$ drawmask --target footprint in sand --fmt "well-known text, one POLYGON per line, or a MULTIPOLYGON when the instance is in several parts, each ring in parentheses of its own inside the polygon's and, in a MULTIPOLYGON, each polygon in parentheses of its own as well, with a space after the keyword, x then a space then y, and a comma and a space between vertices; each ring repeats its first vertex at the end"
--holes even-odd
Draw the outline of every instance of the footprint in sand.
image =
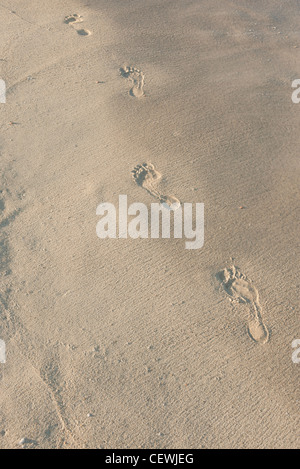
POLYGON ((80 29, 76 30, 78 34, 78 35, 83 36, 89 36, 91 35, 91 31, 90 31, 86 29, 80 29))
POLYGON ((259 293, 249 279, 239 271, 239 269, 234 266, 230 268, 226 268, 218 274, 218 276, 227 295, 234 301, 247 304, 249 308, 248 335, 257 343, 264 344, 268 342, 269 338, 269 331, 263 321, 261 307, 259 301, 259 293))
MULTIPOLYGON (((67 16, 65 17, 64 22, 65 23, 73 26, 73 25, 83 22, 83 17, 77 14, 72 14, 74 15, 67 16)), ((91 32, 89 30, 85 29, 82 28, 78 29, 74 26, 74 28, 79 36, 87 36, 91 35, 91 32)))
POLYGON ((80 15, 76 14, 72 14, 74 15, 67 16, 65 17, 64 22, 64 23, 68 24, 73 23, 78 23, 83 21, 83 19, 80 15))
POLYGON ((157 186, 162 177, 162 176, 155 168, 153 164, 149 163, 144 163, 144 164, 136 166, 132 172, 132 176, 135 181, 139 186, 144 188, 148 193, 160 201, 161 204, 165 204, 169 207, 173 206, 174 210, 175 209, 180 207, 180 201, 176 197, 168 195, 163 195, 157 188, 157 186))
POLYGON ((133 86, 132 87, 130 91, 130 95, 134 97, 140 98, 144 96, 144 91, 145 77, 143 73, 139 69, 132 67, 125 67, 120 69, 121 76, 130 80, 133 86))

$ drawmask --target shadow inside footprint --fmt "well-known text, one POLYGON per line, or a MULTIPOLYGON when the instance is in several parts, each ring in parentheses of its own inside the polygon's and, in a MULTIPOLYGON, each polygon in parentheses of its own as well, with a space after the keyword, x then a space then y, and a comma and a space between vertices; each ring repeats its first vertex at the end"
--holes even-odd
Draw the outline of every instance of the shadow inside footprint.
POLYGON ((80 15, 76 14, 68 16, 66 16, 64 20, 64 22, 65 24, 78 23, 83 21, 82 17, 80 15))
POLYGON ((76 30, 78 34, 78 35, 83 36, 90 36, 91 34, 91 32, 85 29, 78 29, 80 30, 76 30))
POLYGON ((130 69, 129 67, 125 68, 121 67, 120 70, 121 76, 124 78, 129 78, 131 71, 130 73, 130 69))

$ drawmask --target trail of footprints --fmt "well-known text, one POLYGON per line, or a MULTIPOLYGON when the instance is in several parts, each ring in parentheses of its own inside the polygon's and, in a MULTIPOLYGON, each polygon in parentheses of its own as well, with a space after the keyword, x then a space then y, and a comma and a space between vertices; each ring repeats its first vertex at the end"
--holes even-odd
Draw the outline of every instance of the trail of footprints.
POLYGON ((75 13, 75 14, 68 16, 65 17, 64 22, 64 23, 69 25, 73 27, 76 31, 78 35, 83 36, 87 36, 91 35, 91 31, 76 26, 78 25, 78 24, 83 22, 83 17, 75 13))
MULTIPOLYGON (((217 275, 224 290, 230 299, 235 302, 247 304, 249 313, 247 331, 252 340, 260 344, 266 344, 269 340, 269 331, 263 320, 258 291, 249 279, 236 267, 232 266, 231 268, 226 268, 217 275)), ((144 189, 161 203, 174 208, 180 207, 180 202, 176 197, 169 195, 163 195, 159 189, 159 182, 163 176, 156 169, 152 163, 144 163, 136 166, 132 172, 132 176, 137 185, 144 189)))
POLYGON ((172 207, 174 210, 180 206, 180 201, 176 197, 169 195, 164 195, 159 191, 158 186, 160 179, 161 181, 162 176, 155 168, 153 164, 149 163, 145 163, 135 167, 132 173, 133 178, 138 185, 146 190, 149 194, 157 199, 161 204, 165 204, 169 207, 172 207))
MULTIPOLYGON (((234 301, 247 304, 249 311, 248 325, 247 329, 249 335, 255 342, 263 344, 269 342, 269 332, 263 320, 262 315, 258 292, 249 279, 234 266, 230 268, 225 268, 218 276, 221 281, 222 287, 231 300, 234 301)), ((180 201, 175 197, 171 195, 164 195, 159 189, 159 183, 162 178, 162 176, 156 169, 152 163, 144 163, 136 166, 132 172, 132 176, 137 185, 143 188, 153 197, 163 204, 174 209, 180 207, 180 201)), ((131 85, 129 93, 132 97, 139 98, 144 96, 145 75, 140 69, 130 66, 125 66, 120 68, 120 72, 121 76, 129 81, 131 85)), ((83 23, 83 19, 78 13, 65 17, 64 22, 73 27, 80 36, 88 36, 92 33, 88 30, 79 28, 76 25, 83 23)))
POLYGON ((230 268, 226 268, 218 275, 224 290, 231 300, 239 303, 243 303, 247 304, 249 313, 248 324, 247 330, 250 337, 257 343, 264 344, 269 341, 269 331, 263 320, 262 311, 259 300, 259 295, 257 290, 250 280, 243 274, 240 271, 237 267, 233 266, 230 268))

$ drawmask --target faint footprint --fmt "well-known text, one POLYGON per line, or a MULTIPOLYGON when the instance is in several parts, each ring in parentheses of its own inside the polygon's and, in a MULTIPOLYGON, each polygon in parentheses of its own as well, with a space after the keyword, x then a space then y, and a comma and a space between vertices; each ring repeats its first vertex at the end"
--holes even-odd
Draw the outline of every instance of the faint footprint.
POLYGON ((240 270, 233 265, 230 269, 225 268, 218 276, 226 293, 234 301, 245 303, 249 306, 249 314, 250 312, 248 327, 248 334, 255 342, 263 344, 267 343, 269 339, 269 333, 268 329, 264 323, 262 316, 260 303, 259 302, 259 293, 249 279, 239 271, 240 270))
POLYGON ((144 96, 144 90, 143 90, 145 82, 145 77, 143 73, 139 69, 132 67, 125 67, 120 69, 120 74, 121 72, 122 77, 129 79, 133 85, 133 86, 130 91, 130 95, 134 97, 140 98, 144 96))
POLYGON ((76 14, 72 14, 74 15, 67 16, 65 17, 64 22, 64 23, 68 24, 73 23, 78 23, 83 21, 83 19, 80 15, 76 14))
POLYGON ((137 184, 145 189, 149 193, 154 197, 158 199, 162 204, 166 204, 170 207, 174 204, 174 209, 180 207, 180 201, 176 197, 167 195, 163 195, 156 187, 162 176, 155 168, 153 164, 149 163, 144 163, 144 164, 136 166, 132 172, 133 178, 137 184))
POLYGON ((67 16, 65 17, 64 22, 64 23, 69 24, 73 26, 74 24, 74 28, 79 36, 87 36, 91 35, 91 31, 82 28, 78 29, 77 28, 75 25, 79 23, 83 22, 83 17, 77 14, 72 14, 74 15, 67 16))

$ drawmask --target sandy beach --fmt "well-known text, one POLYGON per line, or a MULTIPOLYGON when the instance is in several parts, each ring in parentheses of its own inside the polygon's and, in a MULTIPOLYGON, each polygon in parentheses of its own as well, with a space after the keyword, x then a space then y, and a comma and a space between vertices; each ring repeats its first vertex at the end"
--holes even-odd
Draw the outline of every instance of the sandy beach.
POLYGON ((0 339, 5 343, 6 361, 0 364, 0 449, 166 448, 205 449, 218 448, 299 448, 300 402, 299 378, 300 366, 292 361, 292 342, 300 338, 299 313, 299 186, 300 105, 292 102, 292 82, 300 77, 300 9, 298 0, 143 0, 52 0, 0 0, 0 77, 6 84, 6 103, 0 104, 0 339), (185 239, 97 237, 98 205, 106 202, 118 207, 120 195, 126 195, 128 204, 162 202, 204 204, 204 245, 198 249, 185 249, 185 239))

